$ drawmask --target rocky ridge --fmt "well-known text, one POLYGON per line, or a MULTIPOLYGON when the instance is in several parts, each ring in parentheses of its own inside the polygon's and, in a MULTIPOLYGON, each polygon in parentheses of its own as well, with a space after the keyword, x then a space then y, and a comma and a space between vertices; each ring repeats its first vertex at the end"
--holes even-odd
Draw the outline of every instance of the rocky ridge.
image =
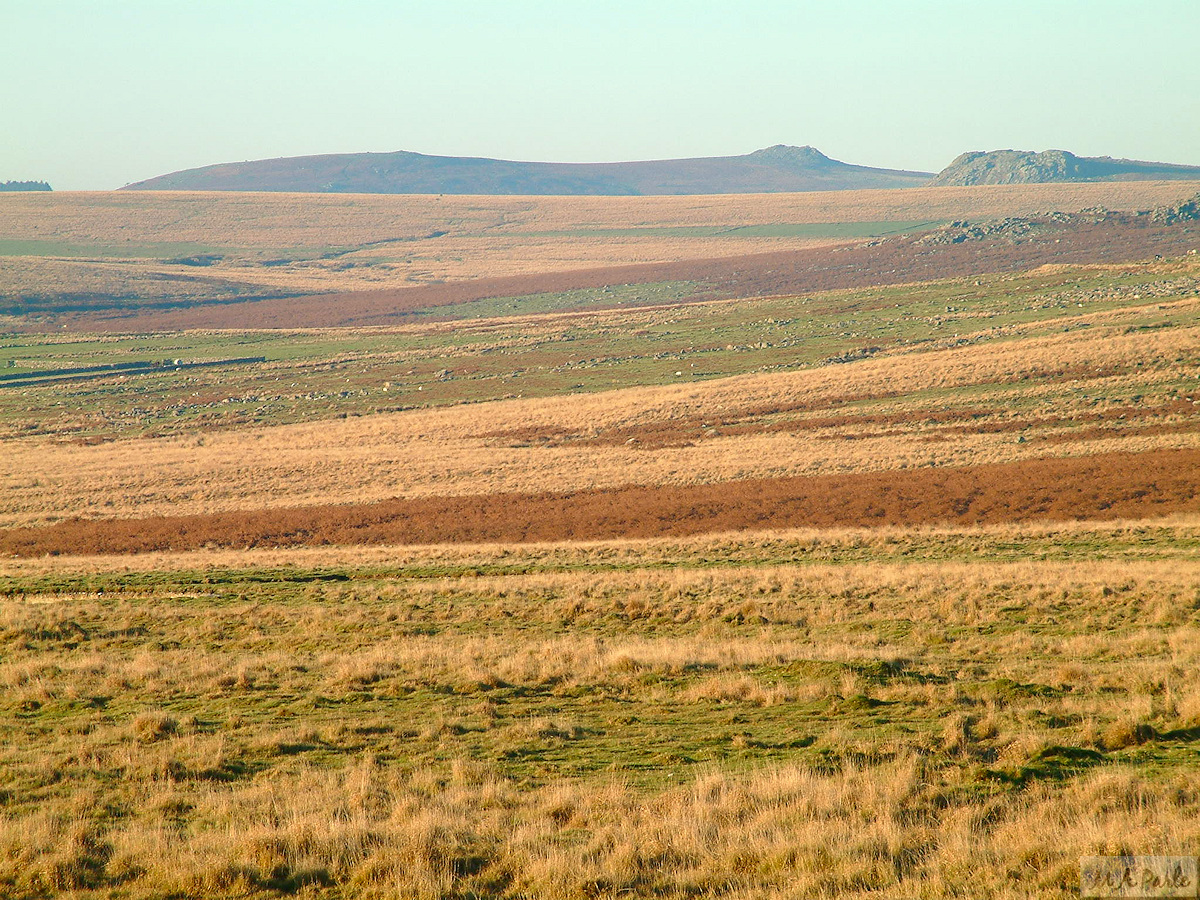
POLYGON ((921 246, 934 246, 995 239, 1014 244, 1058 230, 1066 230, 1082 226, 1139 222, 1162 226, 1200 220, 1200 192, 1193 197, 1174 206, 1163 206, 1131 213, 1118 212, 1099 207, 1088 208, 1076 213, 1052 212, 1026 217, 1017 216, 975 223, 967 221, 955 221, 935 229, 917 238, 914 243, 921 246))
POLYGON ((930 182, 930 186, 962 186, 1094 181, 1152 180, 1200 180, 1200 167, 1106 157, 1081 157, 1064 150, 1049 150, 1038 152, 1007 150, 973 151, 962 154, 930 182))

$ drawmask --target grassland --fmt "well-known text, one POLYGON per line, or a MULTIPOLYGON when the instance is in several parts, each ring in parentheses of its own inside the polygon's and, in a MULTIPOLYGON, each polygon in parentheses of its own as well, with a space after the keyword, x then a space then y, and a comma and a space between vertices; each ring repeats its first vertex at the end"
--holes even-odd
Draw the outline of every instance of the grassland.
POLYGON ((564 492, 497 493, 452 497, 440 496, 339 505, 239 510, 210 514, 144 516, 132 518, 70 519, 54 525, 0 530, 0 554, 25 557, 141 553, 171 550, 346 545, 392 545, 559 541, 660 537, 796 527, 869 527, 1113 520, 1132 517, 1153 518, 1195 511, 1200 493, 1200 449, 1094 453, 1081 458, 1032 458, 1013 463, 800 477, 741 479, 694 485, 638 485, 564 492))
POLYGON ((216 301, 314 293, 408 288, 502 276, 525 276, 631 264, 739 256, 756 252, 819 246, 957 219, 1002 217, 1052 209, 1070 211, 1101 205, 1116 209, 1135 209, 1175 202, 1200 188, 1191 182, 924 189, 711 197, 464 197, 355 195, 205 194, 147 192, 11 194, 0 197, 0 316, 42 314, 55 308, 182 307, 216 301))
POLYGON ((42 255, 0 257, 0 292, 16 311, 0 345, 0 898, 517 898, 1076 897, 1081 855, 1200 854, 1200 272, 1189 227, 1079 230, 979 243, 921 243, 920 267, 898 270, 889 240, 821 256, 859 274, 852 288, 773 291, 818 257, 746 257, 747 252, 939 221, 1091 206, 1146 208, 1195 191, 1179 183, 921 191, 744 198, 415 198, 61 194, 0 204, 0 248, 42 255), (576 272, 599 263, 675 260, 686 251, 725 263, 663 265, 641 279, 513 280, 507 292, 442 293, 435 308, 413 301, 401 326, 80 332, 88 305, 234 306, 251 297, 283 326, 303 303, 344 303, 350 319, 376 277, 417 297, 428 278, 469 286, 494 274, 576 272), (1046 249, 1080 236, 1066 265, 1026 266, 1046 249), (73 372, 90 366, 167 361, 143 372, 73 372), (81 316, 53 322, 28 306, 43 303, 81 316), (344 293, 295 301, 277 295, 332 288, 344 293), (204 369, 181 364, 263 357, 204 369))
POLYGON ((1104 328, 1177 331, 1193 323, 1200 268, 1191 260, 1105 267, 1055 268, 1018 277, 1003 275, 874 289, 665 307, 691 286, 671 283, 472 302, 441 309, 438 319, 486 319, 390 328, 51 336, 10 334, 0 338, 0 378, 84 366, 178 358, 193 360, 264 356, 265 365, 239 371, 235 380, 225 373, 128 377, 124 383, 81 384, 43 389, 3 386, 0 427, 34 419, 38 433, 58 437, 122 437, 146 432, 177 433, 220 424, 224 417, 244 417, 248 403, 258 422, 269 424, 328 418, 387 407, 410 407, 617 389, 640 385, 703 381, 750 373, 805 368, 830 361, 969 345, 974 347, 1049 335, 1066 329, 1104 328), (563 306, 584 307, 594 302, 625 304, 624 309, 587 314, 543 315, 563 306), (114 416, 130 394, 138 394, 136 422, 114 416), (93 410, 102 409, 115 421, 106 426, 93 410), (280 390, 302 378, 304 391, 280 390), (196 392, 206 399, 189 403, 196 392))
POLYGON ((302 551, 11 562, 0 569, 0 734, 0 888, 9 896, 307 896, 498 897, 1077 896, 1078 856, 1121 852, 1194 854, 1200 845, 1195 773, 1200 725, 1198 524, 1194 520, 1099 527, 788 533, 762 538, 554 546, 302 551))
POLYGON ((511 492, 565 491, 1005 463, 1041 457, 1191 448, 1197 446, 1197 269, 1191 258, 1114 268, 1064 268, 1029 274, 810 296, 366 330, 37 338, 16 335, 0 346, 0 356, 20 363, 0 374, 134 359, 266 356, 267 364, 129 375, 68 383, 0 387, 0 424, 6 432, 3 525, 33 525, 72 516, 129 517, 209 513, 243 508, 249 496, 256 508, 511 492))

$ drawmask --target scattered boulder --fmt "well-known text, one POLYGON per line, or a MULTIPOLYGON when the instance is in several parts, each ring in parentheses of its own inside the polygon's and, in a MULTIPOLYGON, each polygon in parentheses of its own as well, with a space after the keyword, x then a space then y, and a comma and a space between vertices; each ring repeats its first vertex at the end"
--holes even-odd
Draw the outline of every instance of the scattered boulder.
POLYGON ((1157 224, 1170 225, 1185 221, 1192 221, 1200 219, 1200 192, 1190 199, 1175 206, 1169 206, 1157 207, 1150 212, 1150 219, 1157 224))

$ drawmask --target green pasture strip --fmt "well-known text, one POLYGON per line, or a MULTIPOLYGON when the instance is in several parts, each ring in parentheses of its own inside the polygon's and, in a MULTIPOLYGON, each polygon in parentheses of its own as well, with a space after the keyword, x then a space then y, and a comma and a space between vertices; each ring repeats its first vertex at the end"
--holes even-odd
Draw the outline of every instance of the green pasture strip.
POLYGON ((696 295, 710 285, 689 280, 616 285, 600 288, 585 288, 512 297, 487 298, 446 306, 431 307, 421 311, 419 316, 437 319, 455 319, 462 320, 543 314, 566 310, 585 310, 589 308, 634 307, 672 304, 696 295))
MULTIPOLYGON (((1170 307, 1170 301, 1195 295, 1195 286, 1185 277, 1175 283, 1152 271, 1109 276, 1084 269, 1016 276, 998 275, 914 285, 657 308, 508 322, 483 319, 484 312, 504 313, 507 302, 530 308, 663 300, 701 286, 677 282, 462 304, 480 316, 449 329, 444 325, 407 329, 328 329, 316 331, 194 332, 104 336, 0 336, 0 375, 148 360, 265 357, 267 364, 220 372, 145 372, 119 383, 103 378, 87 384, 11 387, 0 400, 0 428, 12 433, 129 434, 157 430, 184 432, 220 424, 285 423, 382 410, 483 401, 515 396, 537 397, 716 378, 747 373, 841 363, 921 346, 953 346, 962 334, 974 341, 1008 341, 1101 324, 1091 317, 1122 308, 1124 328, 1157 329, 1195 325, 1195 307, 1170 307)), ((985 395, 986 385, 948 394, 951 400, 985 395)))

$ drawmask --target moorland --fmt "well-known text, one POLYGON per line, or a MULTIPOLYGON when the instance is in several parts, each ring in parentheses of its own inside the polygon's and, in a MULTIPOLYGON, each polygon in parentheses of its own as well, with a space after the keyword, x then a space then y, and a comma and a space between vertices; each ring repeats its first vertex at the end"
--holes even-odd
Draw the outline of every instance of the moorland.
MULTIPOLYGON (((398 311, 440 303, 632 284, 759 277, 755 290, 785 292, 788 283, 767 273, 787 264, 794 251, 844 246, 849 242, 915 232, 959 220, 991 220, 1049 212, 1075 213, 1099 207, 1127 211, 1170 205, 1194 192, 1195 183, 1108 183, 681 197, 487 197, 135 192, 9 194, 0 205, 0 327, 40 331, 112 329, 134 332, 159 329, 389 323, 398 311), (703 270, 707 261, 748 261, 711 275, 703 270), (351 300, 366 306, 375 319, 352 319, 351 300), (321 294, 307 309, 299 297, 321 294)), ((942 275, 946 265, 940 261, 911 276, 910 280, 942 275)), ((804 259, 790 266, 794 277, 813 267, 804 259)), ((692 296, 697 287, 675 285, 675 296, 692 296)), ((833 278, 804 289, 845 286, 833 278)), ((729 283, 723 297, 745 296, 729 283)), ((896 266, 876 264, 878 278, 896 266)), ((1122 255, 1136 260, 1139 251, 1126 249, 1122 255)), ((870 253, 855 262, 870 265, 870 253)))
POLYGON ((13 194, 0 199, 0 450, 0 893, 16 897, 749 897, 1078 896, 1081 855, 1200 853, 1198 630, 1200 622, 1200 257, 1193 184, 1145 182, 685 198, 485 198, 160 194, 13 194))

